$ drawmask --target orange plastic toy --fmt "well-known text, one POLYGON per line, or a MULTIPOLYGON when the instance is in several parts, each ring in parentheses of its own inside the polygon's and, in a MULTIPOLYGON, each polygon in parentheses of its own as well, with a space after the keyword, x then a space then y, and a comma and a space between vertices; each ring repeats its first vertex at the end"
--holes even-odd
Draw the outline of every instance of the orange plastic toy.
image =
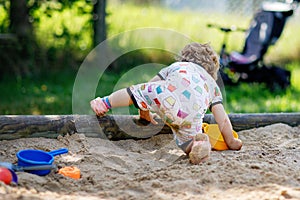
MULTIPOLYGON (((211 124, 203 123, 202 126, 203 132, 209 136, 209 138, 212 148, 216 150, 228 150, 228 147, 224 140, 224 139, 221 133, 217 124, 211 124)), ((238 138, 238 135, 234 130, 233 133, 234 138, 238 138)))
POLYGON ((75 179, 79 179, 81 175, 80 173, 80 169, 76 167, 72 166, 67 166, 65 167, 64 167, 60 169, 59 169, 58 173, 63 175, 67 177, 69 177, 75 179))

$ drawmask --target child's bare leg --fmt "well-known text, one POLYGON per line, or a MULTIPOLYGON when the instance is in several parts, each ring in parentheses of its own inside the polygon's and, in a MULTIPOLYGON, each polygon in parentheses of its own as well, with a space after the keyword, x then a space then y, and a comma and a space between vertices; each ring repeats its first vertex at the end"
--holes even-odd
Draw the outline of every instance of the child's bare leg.
POLYGON ((91 107, 94 112, 99 116, 101 116, 108 112, 110 108, 118 107, 122 107, 131 105, 133 103, 131 98, 128 93, 126 89, 122 89, 112 93, 112 94, 106 97, 102 98, 98 97, 90 102, 91 107))
POLYGON ((189 153, 189 158, 191 163, 194 164, 198 164, 205 161, 209 158, 211 150, 211 144, 210 144, 208 136, 204 134, 200 133, 195 136, 195 137, 191 147, 191 151, 189 153))
POLYGON ((209 158, 211 150, 211 145, 209 141, 208 135, 201 133, 198 134, 194 136, 194 138, 189 140, 185 142, 180 144, 180 142, 177 137, 176 140, 176 142, 177 146, 183 150, 189 157, 190 162, 193 164, 198 164, 205 161, 209 158))

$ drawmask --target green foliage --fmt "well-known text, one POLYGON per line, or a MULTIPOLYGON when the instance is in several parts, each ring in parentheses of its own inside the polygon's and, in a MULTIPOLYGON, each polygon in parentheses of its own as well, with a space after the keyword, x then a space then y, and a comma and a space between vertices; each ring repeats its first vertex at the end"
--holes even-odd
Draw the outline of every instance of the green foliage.
MULTIPOLYGON (((31 44, 30 51, 32 53, 24 58, 24 50, 28 50, 28 48, 23 46, 13 44, 11 45, 4 44, 1 40, 0 47, 2 52, 5 52, 0 57, 0 69, 1 73, 12 74, 20 76, 29 75, 39 75, 40 72, 49 70, 49 68, 56 69, 78 68, 78 63, 82 61, 86 55, 90 50, 92 46, 92 10, 93 6, 91 2, 79 0, 68 0, 48 1, 30 0, 26 2, 29 9, 29 22, 33 25, 34 31, 32 38, 35 41, 31 44), (31 71, 28 73, 18 73, 16 72, 31 71), (26 63, 24 61, 26 57, 26 63), (9 65, 9 67, 4 66, 9 65)), ((9 25, 10 21, 9 17, 10 1, 4 1, 4 5, 0 4, 0 33, 10 33, 10 29, 9 25)), ((20 44, 22 40, 17 40, 18 44, 20 44)))
MULTIPOLYGON (((27 5, 31 8, 31 19, 34 26, 36 38, 41 52, 40 58, 44 63, 39 65, 47 65, 58 69, 67 68, 71 65, 78 67, 78 62, 82 61, 92 48, 92 13, 93 6, 91 1, 75 0, 46 1, 30 0, 27 5)), ((207 28, 207 23, 215 23, 224 26, 236 25, 243 28, 248 28, 251 18, 242 16, 237 17, 230 14, 225 15, 216 13, 211 13, 168 10, 158 6, 139 6, 122 1, 122 3, 113 3, 113 1, 108 1, 107 6, 107 17, 108 31, 107 35, 109 38, 117 34, 138 28, 153 27, 169 29, 185 35, 198 42, 209 42, 216 50, 220 49, 223 38, 223 34, 217 30, 207 28)), ((296 16, 292 16, 292 20, 288 22, 282 36, 274 47, 271 47, 266 57, 267 62, 274 62, 299 61, 300 49, 300 39, 298 36, 300 31, 300 27, 297 19, 293 20, 296 16)), ((228 50, 242 50, 244 39, 244 33, 236 32, 229 35, 228 45, 228 50)), ((9 5, 6 0, 4 5, 0 5, 0 27, 1 32, 7 32, 9 22, 7 13, 9 5)), ((117 41, 113 41, 110 45, 113 49, 125 49, 131 46, 135 42, 135 38, 129 36, 129 38, 121 38, 117 41)), ((144 52, 138 57, 133 58, 138 61, 161 59, 160 53, 144 52)), ((160 38, 155 38, 149 39, 149 34, 144 36, 148 41, 150 39, 152 43, 158 43, 163 47, 167 47, 175 42, 171 39, 165 41, 160 38)), ((128 58, 123 60, 123 68, 130 64, 132 59, 128 58)), ((171 62, 169 56, 165 62, 171 62)))
MULTIPOLYGON (((70 4, 65 4, 65 1, 33 1, 28 1, 34 9, 32 13, 34 26, 38 44, 42 47, 41 54, 47 58, 44 65, 47 72, 41 72, 40 76, 18 78, 3 76, 0 80, 0 89, 1 93, 0 102, 0 114, 72 114, 72 91, 76 73, 73 69, 77 69, 84 58, 92 48, 92 34, 91 15, 92 5, 90 1, 74 1, 70 4)), ((184 11, 174 11, 152 6, 145 6, 141 7, 131 4, 112 4, 108 3, 108 14, 107 18, 108 28, 108 37, 138 28, 151 27, 170 29, 186 35, 196 41, 201 42, 210 42, 213 47, 218 50, 220 48, 223 36, 219 31, 207 28, 205 24, 216 22, 220 25, 228 26, 235 24, 247 29, 251 18, 230 16, 230 15, 223 16, 213 13, 195 13, 184 11)), ((225 106, 228 112, 300 112, 300 105, 298 101, 300 97, 300 58, 300 40, 299 36, 300 28, 298 21, 292 20, 287 25, 282 36, 276 45, 270 49, 266 58, 267 62, 274 62, 291 63, 286 67, 292 71, 292 86, 285 91, 270 91, 262 84, 243 84, 233 87, 226 87, 225 106)), ((162 65, 141 66, 146 63, 159 63, 167 65, 174 60, 170 53, 157 50, 141 50, 126 54, 117 59, 109 71, 104 74, 99 83, 96 95, 101 96, 107 95, 117 89, 141 82, 146 82, 155 75, 162 65)), ((232 33, 229 37, 228 45, 229 51, 243 48, 244 34, 240 33, 232 33)), ((131 46, 135 41, 134 37, 122 38, 112 41, 110 45, 114 49, 125 49, 131 46)), ((7 7, 0 6, 0 32, 7 32, 8 24, 7 13, 2 11, 7 7)), ((171 37, 166 41, 156 37, 151 38, 148 33, 144 38, 165 47, 174 43, 171 37)), ((131 113, 136 113, 135 109, 131 108, 131 113)), ((121 109, 114 112, 125 112, 121 109)))
POLYGON ((4 33, 8 31, 9 22, 8 19, 8 13, 6 12, 5 5, 0 5, 0 33, 4 33))
MULTIPOLYGON (((34 11, 32 15, 39 23, 35 23, 35 27, 37 40, 40 45, 45 49, 50 60, 69 59, 78 60, 82 60, 87 53, 91 49, 92 43, 92 30, 91 17, 92 5, 86 3, 82 1, 76 1, 67 7, 61 8, 61 4, 55 4, 53 2, 49 2, 49 4, 53 4, 51 8, 56 7, 53 5, 56 5, 57 9, 50 9, 48 4, 43 4, 34 11)), ((58 63, 60 68, 66 63, 58 63)), ((67 64, 71 64, 70 60, 67 64)))

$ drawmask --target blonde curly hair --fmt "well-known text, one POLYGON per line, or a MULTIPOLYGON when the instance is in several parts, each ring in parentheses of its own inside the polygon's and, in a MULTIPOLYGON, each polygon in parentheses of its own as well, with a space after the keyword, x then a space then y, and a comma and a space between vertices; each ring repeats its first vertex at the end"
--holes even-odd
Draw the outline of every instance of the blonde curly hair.
POLYGON ((177 57, 176 60, 182 62, 192 62, 199 65, 205 69, 214 79, 215 80, 217 80, 217 75, 219 68, 219 57, 218 55, 208 43, 204 44, 196 43, 191 43, 187 45, 181 50, 181 55, 177 57))

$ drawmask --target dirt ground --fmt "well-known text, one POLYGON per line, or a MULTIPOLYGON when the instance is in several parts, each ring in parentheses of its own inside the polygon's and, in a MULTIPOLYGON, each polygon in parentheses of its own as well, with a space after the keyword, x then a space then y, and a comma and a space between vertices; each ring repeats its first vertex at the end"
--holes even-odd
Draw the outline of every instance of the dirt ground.
POLYGON ((268 199, 273 200, 300 199, 300 127, 292 127, 282 124, 275 124, 270 126, 244 131, 238 133, 244 144, 241 151, 213 151, 210 160, 199 165, 191 165, 188 159, 174 143, 172 135, 158 135, 146 140, 135 140, 111 141, 98 138, 88 138, 81 134, 68 135, 64 137, 60 136, 56 139, 36 138, 21 139, 6 141, 0 141, 0 161, 16 163, 16 153, 23 149, 38 149, 49 151, 64 147, 69 149, 69 153, 55 157, 55 163, 58 167, 75 166, 81 170, 81 178, 77 180, 62 176, 54 171, 45 176, 39 176, 23 172, 17 172, 19 180, 19 185, 5 185, 0 181, 0 199, 44 200, 48 199, 67 200, 83 199, 87 200, 102 199, 180 199, 225 200, 229 199, 240 200, 268 199))

